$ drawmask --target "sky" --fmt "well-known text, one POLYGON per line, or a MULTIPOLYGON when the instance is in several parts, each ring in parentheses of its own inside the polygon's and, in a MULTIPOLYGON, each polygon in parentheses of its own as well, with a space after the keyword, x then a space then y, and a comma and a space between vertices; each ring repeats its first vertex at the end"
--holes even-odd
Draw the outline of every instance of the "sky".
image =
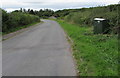
POLYGON ((72 9, 79 8, 88 7, 103 6, 113 4, 118 4, 118 3, 120 0, 0 0, 0 2, 1 8, 9 12, 16 10, 19 10, 20 8, 31 9, 37 10, 42 9, 48 9, 46 8, 51 9, 55 11, 57 10, 68 9, 72 9))

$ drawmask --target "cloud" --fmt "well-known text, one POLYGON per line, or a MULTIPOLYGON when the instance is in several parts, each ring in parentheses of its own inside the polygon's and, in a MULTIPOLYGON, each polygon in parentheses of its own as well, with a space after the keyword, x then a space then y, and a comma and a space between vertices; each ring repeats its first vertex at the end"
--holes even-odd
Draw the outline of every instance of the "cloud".
POLYGON ((92 7, 102 5, 116 4, 120 1, 118 0, 4 0, 0 3, 2 3, 2 8, 8 11, 10 11, 21 8, 30 8, 38 10, 40 9, 49 8, 55 10, 69 8, 75 8, 88 7, 92 7))

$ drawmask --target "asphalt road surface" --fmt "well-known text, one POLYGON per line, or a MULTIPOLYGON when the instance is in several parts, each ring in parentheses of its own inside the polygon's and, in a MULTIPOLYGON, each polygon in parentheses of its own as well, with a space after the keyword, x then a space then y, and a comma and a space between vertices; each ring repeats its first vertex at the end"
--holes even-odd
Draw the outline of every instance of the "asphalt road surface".
POLYGON ((44 23, 39 25, 40 26, 36 26, 33 28, 23 32, 20 34, 4 41, 3 40, 2 49, 2 75, 5 76, 76 76, 75 66, 74 63, 71 52, 70 51, 70 46, 67 40, 63 30, 57 22, 50 20, 44 20, 43 19, 44 23))

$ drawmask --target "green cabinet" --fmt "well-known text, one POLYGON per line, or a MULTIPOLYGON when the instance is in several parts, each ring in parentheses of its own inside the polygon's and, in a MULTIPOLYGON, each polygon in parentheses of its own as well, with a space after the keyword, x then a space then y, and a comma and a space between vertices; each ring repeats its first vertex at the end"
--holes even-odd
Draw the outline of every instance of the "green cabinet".
POLYGON ((100 18, 95 18, 94 21, 94 34, 107 34, 109 30, 109 25, 107 20, 100 18))

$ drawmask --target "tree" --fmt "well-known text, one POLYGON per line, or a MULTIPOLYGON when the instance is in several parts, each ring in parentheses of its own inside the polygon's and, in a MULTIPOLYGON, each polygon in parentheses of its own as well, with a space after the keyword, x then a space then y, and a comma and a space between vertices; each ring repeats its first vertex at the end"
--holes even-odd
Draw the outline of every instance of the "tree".
POLYGON ((31 9, 29 13, 35 15, 34 11, 32 10, 31 9))

